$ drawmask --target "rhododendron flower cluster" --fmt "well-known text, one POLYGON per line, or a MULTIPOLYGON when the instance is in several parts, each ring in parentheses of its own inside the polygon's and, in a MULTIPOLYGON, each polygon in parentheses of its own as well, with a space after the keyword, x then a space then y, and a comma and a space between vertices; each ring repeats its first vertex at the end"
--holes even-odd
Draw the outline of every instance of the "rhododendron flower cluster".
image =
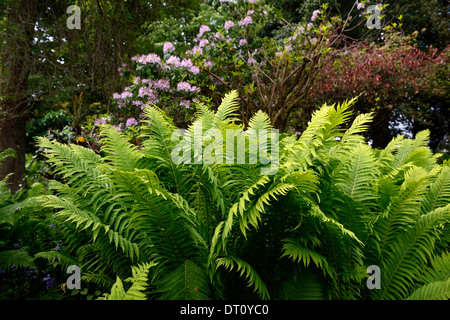
POLYGON ((239 25, 242 26, 246 26, 253 23, 252 17, 250 16, 246 16, 245 18, 239 21, 239 25))
POLYGON ((170 42, 165 42, 163 46, 163 53, 166 54, 175 50, 175 49, 174 45, 170 42))

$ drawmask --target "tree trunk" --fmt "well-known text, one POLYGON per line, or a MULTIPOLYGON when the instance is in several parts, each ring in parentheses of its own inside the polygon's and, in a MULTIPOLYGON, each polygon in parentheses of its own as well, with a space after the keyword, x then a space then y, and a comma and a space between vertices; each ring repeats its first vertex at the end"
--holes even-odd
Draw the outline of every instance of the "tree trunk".
POLYGON ((0 180, 10 173, 14 173, 8 180, 8 187, 14 192, 20 188, 22 184, 22 178, 25 171, 25 151, 26 135, 25 128, 26 120, 25 116, 20 118, 16 118, 0 121, 0 150, 5 150, 10 148, 16 150, 16 158, 8 158, 3 161, 0 167, 0 180))
POLYGON ((9 1, 6 26, 3 32, 3 39, 1 56, 0 95, 0 152, 9 148, 16 150, 17 154, 16 158, 7 158, 0 167, 0 181, 9 174, 14 174, 8 179, 9 186, 13 192, 18 190, 21 185, 23 176, 25 169, 25 158, 26 122, 27 118, 29 101, 28 96, 28 80, 32 66, 32 48, 36 13, 34 9, 35 5, 33 0, 22 0, 18 1, 9 1))

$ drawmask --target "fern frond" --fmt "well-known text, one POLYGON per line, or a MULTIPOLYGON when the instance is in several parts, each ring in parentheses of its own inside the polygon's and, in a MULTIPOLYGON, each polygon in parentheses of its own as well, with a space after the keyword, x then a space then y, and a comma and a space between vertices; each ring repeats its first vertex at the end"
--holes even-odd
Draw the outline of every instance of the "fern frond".
POLYGON ((25 248, 23 248, 16 250, 8 250, 0 252, 0 269, 5 270, 9 270, 13 265, 17 268, 30 267, 36 268, 36 265, 32 256, 27 252, 25 248))
POLYGON ((336 186, 342 190, 345 195, 357 202, 368 202, 373 201, 376 197, 376 186, 374 183, 378 175, 378 170, 372 150, 369 145, 359 145, 355 148, 351 149, 350 154, 344 159, 346 160, 341 169, 335 178, 336 186))
POLYGON ((283 239, 283 243, 282 251, 283 253, 281 257, 287 256, 293 261, 298 263, 303 262, 304 267, 308 267, 311 261, 320 269, 324 272, 324 275, 327 274, 332 277, 335 277, 335 273, 329 266, 326 258, 316 251, 308 248, 302 245, 295 239, 289 238, 283 239))
POLYGON ((110 165, 114 168, 125 171, 133 171, 136 167, 139 161, 143 154, 138 151, 136 146, 130 143, 125 135, 114 128, 104 125, 101 129, 101 137, 102 137, 100 141, 103 145, 100 150, 106 152, 107 156, 103 158, 107 161, 110 161, 110 165))
POLYGON ((450 300, 450 278, 446 279, 448 280, 442 281, 438 281, 429 283, 414 291, 413 294, 408 297, 407 300, 446 300, 446 301, 450 300))
POLYGON ((313 205, 311 209, 308 213, 310 215, 317 218, 321 221, 326 224, 328 224, 338 229, 342 234, 347 236, 354 240, 362 246, 364 246, 364 243, 356 236, 354 232, 346 228, 339 222, 334 219, 327 216, 324 213, 320 208, 319 206, 315 205, 313 205))
POLYGON ((423 198, 421 204, 421 213, 423 214, 431 211, 439 207, 446 206, 450 201, 450 166, 443 166, 437 177, 430 187, 428 191, 423 198))
POLYGON ((216 259, 216 268, 223 267, 228 270, 236 269, 237 272, 240 272, 240 277, 244 276, 247 280, 249 286, 254 286, 254 292, 258 293, 261 299, 265 300, 270 298, 266 285, 255 270, 253 269, 251 265, 235 256, 228 255, 216 259))
POLYGON ((437 226, 450 222, 450 204, 445 207, 439 208, 427 214, 421 215, 413 227, 402 233, 397 236, 387 249, 383 259, 384 263, 381 267, 383 283, 380 290, 376 290, 374 294, 377 298, 384 299, 403 299, 407 297, 409 292, 416 280, 418 274, 423 270, 433 253, 434 246, 438 233, 437 226))
POLYGON ((418 219, 420 212, 420 202, 428 184, 428 174, 423 168, 414 167, 406 172, 404 181, 399 191, 395 196, 391 197, 390 202, 386 210, 380 216, 375 225, 376 230, 381 239, 380 246, 382 252, 386 245, 398 234, 404 232, 407 227, 418 219))
POLYGON ((160 300, 209 300, 210 292, 209 284, 206 270, 205 270, 192 261, 191 260, 187 260, 175 270, 158 280, 155 284, 158 288, 154 293, 162 293, 160 300))
POLYGON ((252 116, 249 122, 249 129, 253 129, 257 132, 260 130, 266 130, 271 129, 273 128, 270 119, 267 114, 263 112, 259 109, 256 114, 252 116))
POLYGON ((111 293, 106 293, 101 297, 97 300, 146 300, 147 298, 143 291, 147 289, 148 273, 150 268, 156 265, 155 263, 148 263, 137 266, 132 266, 132 276, 124 281, 132 283, 130 288, 126 292, 122 280, 118 277, 111 289, 111 293))
POLYGON ((236 111, 239 110, 240 106, 237 100, 239 96, 238 91, 234 90, 224 95, 221 104, 218 108, 214 118, 214 127, 218 128, 219 124, 224 123, 229 123, 233 121, 238 119, 230 117, 234 116, 236 111))

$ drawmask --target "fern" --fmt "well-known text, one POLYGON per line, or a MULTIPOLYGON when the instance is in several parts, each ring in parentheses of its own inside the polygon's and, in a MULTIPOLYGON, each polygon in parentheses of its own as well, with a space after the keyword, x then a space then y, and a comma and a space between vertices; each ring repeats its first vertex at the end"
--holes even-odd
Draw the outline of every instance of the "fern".
POLYGON ((381 299, 389 298, 394 299, 402 299, 406 298, 409 291, 415 280, 417 273, 425 267, 429 258, 431 257, 437 232, 436 227, 444 223, 448 223, 450 212, 450 204, 445 207, 439 208, 429 213, 420 216, 420 217, 413 227, 403 234, 399 235, 393 243, 389 246, 388 251, 385 257, 382 269, 383 285, 377 296, 381 299))
POLYGON ((261 299, 269 299, 269 293, 267 289, 265 284, 258 274, 249 264, 242 260, 234 256, 230 255, 226 255, 225 257, 221 257, 217 259, 217 268, 222 266, 229 270, 233 270, 235 267, 237 272, 240 272, 240 276, 245 276, 248 282, 248 286, 254 286, 254 291, 258 293, 261 299))
POLYGON ((148 274, 150 268, 157 265, 152 263, 147 263, 136 267, 132 267, 132 277, 125 280, 131 283, 131 287, 126 291, 125 290, 122 280, 118 277, 111 289, 111 293, 106 293, 101 297, 97 300, 145 300, 148 298, 144 292, 147 288, 148 274))
POLYGON ((0 252, 0 269, 4 270, 8 270, 13 266, 18 267, 16 268, 30 267, 36 268, 36 263, 35 265, 34 259, 26 250, 26 248, 22 248, 18 250, 8 250, 0 252))
POLYGON ((450 300, 450 278, 445 281, 438 281, 429 283, 418 289, 414 291, 412 295, 407 298, 407 300, 450 300))
POLYGON ((159 280, 156 284, 159 288, 154 292, 162 294, 160 299, 165 300, 207 300, 210 294, 210 290, 206 271, 190 260, 186 260, 183 264, 165 277, 159 280))

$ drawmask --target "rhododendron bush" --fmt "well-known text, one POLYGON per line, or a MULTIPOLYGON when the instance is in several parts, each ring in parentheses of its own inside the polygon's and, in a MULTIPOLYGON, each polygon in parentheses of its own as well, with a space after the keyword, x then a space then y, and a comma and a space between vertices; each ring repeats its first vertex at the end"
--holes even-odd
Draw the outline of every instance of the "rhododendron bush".
MULTIPOLYGON (((165 110, 179 127, 187 127, 195 112, 195 103, 202 102, 213 106, 218 104, 226 92, 237 90, 239 94, 240 118, 246 126, 249 118, 259 110, 266 112, 276 128, 301 132, 306 128, 307 120, 316 108, 324 102, 334 103, 360 95, 360 101, 356 107, 359 112, 377 111, 374 124, 382 123, 385 131, 393 109, 399 104, 419 93, 436 91, 435 75, 446 61, 445 52, 438 53, 432 47, 427 54, 415 48, 413 38, 400 35, 398 25, 385 26, 382 37, 375 41, 354 41, 345 36, 347 28, 365 22, 370 17, 366 2, 355 2, 353 10, 348 16, 342 17, 326 5, 314 10, 298 24, 292 25, 284 21, 277 10, 261 1, 245 1, 220 1, 217 7, 207 7, 208 14, 194 21, 198 24, 194 37, 188 37, 193 25, 180 26, 179 31, 184 35, 182 40, 165 39, 155 45, 155 52, 134 56, 132 65, 122 67, 119 71, 128 82, 123 91, 113 94, 117 115, 113 121, 118 129, 132 128, 141 117, 146 104, 153 104, 165 110), (285 27, 274 37, 262 36, 264 28, 274 21, 282 21, 285 27)), ((372 34, 377 35, 382 31, 374 30, 372 34)))
POLYGON ((345 23, 340 17, 331 15, 326 5, 314 11, 304 24, 287 26, 288 35, 282 39, 260 37, 258 33, 270 19, 282 19, 274 9, 260 1, 241 1, 235 2, 221 1, 220 19, 216 19, 208 25, 202 23, 188 51, 180 51, 186 45, 167 41, 160 44, 160 51, 132 57, 136 68, 130 68, 130 84, 120 93, 115 93, 114 97, 118 108, 137 118, 147 102, 164 109, 175 118, 176 123, 182 126, 188 123, 195 109, 194 103, 200 101, 217 105, 224 93, 234 89, 238 89, 241 106, 241 119, 246 125, 251 116, 259 110, 265 111, 269 116, 276 127, 284 128, 288 115, 304 100, 322 66, 322 61, 331 46, 337 43, 345 23))

